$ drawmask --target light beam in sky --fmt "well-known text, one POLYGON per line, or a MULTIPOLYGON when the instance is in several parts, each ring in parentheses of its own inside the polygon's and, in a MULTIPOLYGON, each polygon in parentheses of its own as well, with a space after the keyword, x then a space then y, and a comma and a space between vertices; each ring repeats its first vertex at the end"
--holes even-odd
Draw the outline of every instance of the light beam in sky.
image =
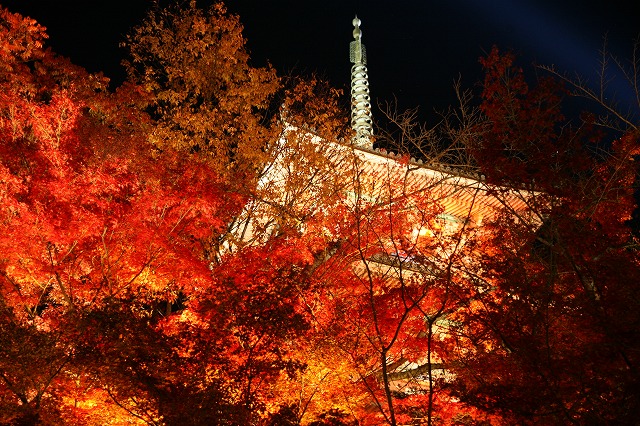
MULTIPOLYGON (((579 18, 578 14, 564 19, 560 17, 560 5, 553 9, 543 7, 530 1, 514 0, 499 0, 489 1, 473 0, 471 1, 460 1, 460 6, 465 6, 482 19, 499 31, 508 32, 512 38, 521 44, 517 46, 505 46, 516 49, 522 48, 533 52, 535 61, 541 65, 553 65, 562 73, 579 76, 587 81, 591 89, 599 90, 600 78, 599 74, 602 58, 601 52, 606 34, 594 34, 599 30, 585 22, 575 22, 579 18)), ((607 69, 609 83, 606 95, 615 97, 626 106, 633 104, 635 99, 620 70, 613 66, 607 69)), ((607 46, 613 49, 614 54, 625 55, 624 49, 617 46, 607 46)), ((627 57, 631 55, 631 43, 629 43, 627 57)), ((498 46, 504 48, 498 41, 498 46)), ((591 10, 591 14, 598 12, 591 10)))

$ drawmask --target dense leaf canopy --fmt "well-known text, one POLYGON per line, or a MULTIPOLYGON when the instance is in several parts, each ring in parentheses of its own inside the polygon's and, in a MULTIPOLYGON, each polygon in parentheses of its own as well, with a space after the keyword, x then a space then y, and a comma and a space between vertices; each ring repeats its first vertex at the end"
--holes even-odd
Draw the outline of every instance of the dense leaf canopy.
MULTIPOLYGON (((640 412, 640 266, 634 217, 639 133, 630 119, 612 143, 593 114, 576 124, 561 113, 568 90, 555 78, 528 83, 512 55, 493 50, 481 62, 485 70, 480 107, 453 126, 449 116, 443 123, 468 162, 486 178, 473 180, 428 169, 404 156, 356 152, 349 145, 339 92, 316 78, 279 77, 271 67, 251 67, 239 19, 219 4, 202 11, 192 2, 154 11, 126 37, 128 81, 112 92, 105 76, 91 74, 45 48, 46 31, 34 21, 0 7, 0 424, 157 425, 374 425, 633 424, 640 412), (492 198, 492 208, 473 205, 492 198)), ((447 144, 400 122, 398 147, 413 144, 433 153, 447 144)))

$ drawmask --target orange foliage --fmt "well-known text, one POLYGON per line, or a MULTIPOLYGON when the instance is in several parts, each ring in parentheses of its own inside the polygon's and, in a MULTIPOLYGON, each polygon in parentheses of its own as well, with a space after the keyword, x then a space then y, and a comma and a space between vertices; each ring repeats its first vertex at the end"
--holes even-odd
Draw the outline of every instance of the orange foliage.
POLYGON ((350 137, 339 104, 340 93, 317 79, 291 79, 285 87, 272 68, 251 68, 239 20, 218 3, 204 12, 192 3, 152 11, 127 39, 129 80, 111 94, 102 75, 93 75, 44 49, 45 30, 35 22, 0 8, 0 424, 376 425, 385 424, 472 425, 633 422, 637 402, 638 276, 637 244, 628 220, 633 214, 638 136, 630 131, 597 158, 589 148, 603 136, 588 123, 573 129, 560 112, 563 90, 548 79, 530 88, 511 56, 493 50, 482 62, 486 70, 481 109, 487 119, 470 132, 482 136, 470 147, 488 182, 475 182, 499 201, 518 192, 530 209, 523 215, 506 208, 481 228, 471 213, 461 218, 446 214, 446 173, 412 182, 415 162, 382 157, 373 165, 346 145, 321 143, 350 137), (517 192, 521 186, 543 190, 517 192))

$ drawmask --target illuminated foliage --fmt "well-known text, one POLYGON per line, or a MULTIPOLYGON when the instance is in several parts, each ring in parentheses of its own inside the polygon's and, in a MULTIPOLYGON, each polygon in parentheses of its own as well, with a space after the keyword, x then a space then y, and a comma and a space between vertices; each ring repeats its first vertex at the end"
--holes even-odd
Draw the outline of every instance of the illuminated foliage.
MULTIPOLYGON (((507 209, 499 220, 490 225, 492 231, 486 244, 494 248, 484 258, 478 275, 483 289, 492 289, 476 295, 475 309, 463 313, 461 333, 469 342, 459 369, 455 369, 461 399, 501 414, 518 424, 590 424, 629 423, 638 411, 637 347, 639 326, 638 307, 638 268, 637 242, 629 221, 636 206, 634 196, 637 167, 632 156, 638 145, 638 132, 632 127, 612 146, 606 146, 603 133, 594 130, 590 120, 577 127, 564 121, 560 112, 562 90, 546 81, 533 87, 526 85, 521 70, 513 66, 513 57, 494 50, 482 61, 486 71, 483 108, 489 119, 475 152, 478 162, 487 172, 487 179, 503 185, 534 185, 544 190, 530 203, 531 217, 517 217, 507 209)), ((496 189, 496 194, 505 194, 509 189, 496 189)))
MULTIPOLYGON (((338 92, 316 78, 280 80, 272 68, 251 68, 239 20, 218 3, 204 12, 193 3, 153 10, 127 39, 129 81, 111 93, 104 76, 90 74, 44 48, 45 30, 32 20, 0 8, 0 424, 300 425, 460 425, 633 423, 638 410, 638 246, 629 221, 633 214, 638 132, 633 127, 609 147, 592 118, 573 128, 560 111, 565 90, 550 79, 529 86, 511 56, 493 50, 482 62, 486 72, 479 114, 460 133, 455 149, 464 141, 487 180, 467 178, 423 167, 405 157, 356 150, 334 141, 349 140, 338 92), (500 209, 483 206, 490 198, 500 209)), ((402 142, 431 152, 438 147, 415 144, 404 136, 422 134, 407 126, 402 142)))
POLYGON ((192 1, 187 5, 152 10, 142 24, 134 29, 123 45, 130 51, 130 59, 125 64, 131 79, 137 83, 150 95, 147 110, 156 121, 152 132, 152 142, 161 149, 169 147, 188 152, 201 152, 218 174, 230 174, 231 179, 245 179, 247 174, 255 174, 255 167, 261 164, 266 143, 275 137, 269 126, 271 122, 267 114, 273 96, 279 88, 279 80, 272 68, 254 68, 248 65, 249 58, 242 35, 242 27, 237 16, 230 15, 220 2, 203 11, 192 1))
MULTIPOLYGON (((306 328, 295 308, 292 284, 307 260, 285 255, 294 251, 274 243, 255 253, 254 273, 239 266, 250 257, 249 250, 216 266, 210 262, 212 241, 223 241, 229 226, 245 206, 250 186, 263 160, 240 156, 240 147, 247 154, 266 141, 267 129, 254 124, 260 121, 254 108, 264 108, 270 90, 264 80, 273 73, 249 70, 245 64, 221 63, 219 71, 231 66, 238 85, 249 84, 243 89, 217 87, 216 103, 232 109, 222 121, 243 123, 242 135, 224 137, 225 143, 238 148, 227 163, 219 160, 213 168, 210 153, 157 142, 159 132, 174 113, 151 109, 157 93, 143 85, 128 82, 112 94, 106 91, 106 78, 88 73, 43 49, 44 30, 34 22, 2 9, 0 127, 1 216, 0 220, 2 347, 0 358, 2 421, 55 423, 60 418, 72 423, 121 424, 128 422, 206 424, 221 422, 248 424, 262 411, 260 400, 264 377, 297 367, 278 342, 290 340, 306 328), (265 250, 288 261, 252 284, 255 272, 274 263, 265 263, 265 250), (253 296, 257 284, 264 285, 263 297, 256 301, 253 296), (265 91, 261 101, 251 92, 251 85, 265 91), (242 170, 227 172, 227 164, 242 164, 242 170), (99 405, 104 415, 91 413, 99 405)), ((216 21, 231 27, 216 38, 240 49, 243 44, 236 18, 229 18, 218 8, 218 18, 199 23, 210 30, 216 21)), ((235 62, 233 49, 210 57, 235 62)), ((219 122, 213 122, 205 137, 212 141, 219 122)), ((191 102, 183 98, 174 108, 191 102)))

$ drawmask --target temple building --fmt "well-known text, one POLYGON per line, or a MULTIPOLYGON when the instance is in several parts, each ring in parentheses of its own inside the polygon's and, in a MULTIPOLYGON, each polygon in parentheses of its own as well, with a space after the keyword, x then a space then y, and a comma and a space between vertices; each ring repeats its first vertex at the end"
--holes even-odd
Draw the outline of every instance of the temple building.
MULTIPOLYGON (((238 244, 257 244, 267 240, 282 229, 293 226, 325 240, 327 245, 335 247, 345 228, 345 222, 351 221, 351 226, 375 235, 374 239, 347 242, 353 246, 353 255, 348 267, 356 277, 385 284, 375 291, 379 293, 386 288, 431 280, 446 273, 455 275, 457 279, 473 269, 474 254, 464 249, 467 240, 485 232, 482 225, 506 210, 522 218, 528 217, 527 201, 534 193, 513 189, 491 187, 482 176, 424 159, 417 159, 373 148, 374 136, 365 49, 362 39, 361 21, 356 16, 353 20, 353 40, 350 44, 351 76, 351 115, 352 139, 343 141, 325 140, 309 130, 286 124, 280 138, 273 148, 273 160, 265 169, 258 184, 258 196, 246 206, 245 213, 234 229, 238 244)), ((422 386, 420 378, 425 374, 425 363, 419 359, 409 360, 399 356, 389 356, 387 373, 395 392, 411 393, 422 386)), ((430 368, 446 375, 446 368, 437 362, 437 354, 431 354, 430 368)), ((444 332, 442 326, 436 332, 444 332)))
MULTIPOLYGON (((353 40, 350 44, 351 76, 351 126, 354 134, 350 141, 324 140, 311 131, 286 124, 283 133, 274 150, 273 162, 264 170, 259 186, 272 199, 268 201, 270 212, 261 211, 260 216, 267 217, 287 215, 300 217, 309 216, 307 211, 317 206, 319 194, 325 194, 329 188, 341 192, 345 197, 379 203, 393 203, 402 198, 419 196, 427 193, 441 205, 443 211, 438 215, 450 228, 463 224, 474 227, 481 226, 485 219, 494 217, 497 212, 506 208, 518 214, 527 214, 526 194, 518 190, 500 190, 500 197, 495 197, 496 191, 485 182, 484 176, 444 164, 430 162, 428 158, 416 159, 373 148, 374 135, 366 60, 366 50, 362 40, 361 20, 356 17, 353 21, 353 40), (290 193, 300 188, 304 189, 302 193, 290 193), (310 181, 303 184, 299 181, 306 179, 310 181)), ((268 223, 275 224, 279 219, 267 219, 268 223)))

